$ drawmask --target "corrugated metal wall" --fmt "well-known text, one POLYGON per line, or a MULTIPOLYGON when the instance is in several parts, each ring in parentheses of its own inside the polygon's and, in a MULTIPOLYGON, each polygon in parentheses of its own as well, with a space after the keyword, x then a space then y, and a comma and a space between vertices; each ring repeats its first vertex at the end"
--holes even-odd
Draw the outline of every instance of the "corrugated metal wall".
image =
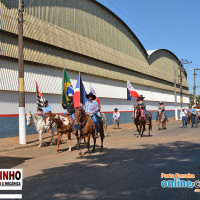
MULTIPOLYGON (((35 93, 36 90, 35 81, 37 81, 39 85, 41 93, 47 94, 45 93, 51 94, 60 95, 62 88, 62 69, 58 68, 47 67, 42 67, 35 64, 31 64, 25 63, 24 67, 25 71, 25 76, 24 74, 25 82, 25 91, 28 92, 35 93)), ((104 78, 102 77, 89 75, 84 73, 85 74, 81 74, 87 92, 91 91, 90 90, 90 83, 94 87, 99 97, 107 98, 112 99, 112 98, 117 99, 126 99, 127 94, 126 93, 126 83, 121 81, 116 80, 112 80, 108 78, 104 78)), ((0 90, 14 91, 18 91, 18 66, 17 62, 11 61, 4 59, 2 60, 0 57, 0 75, 1 79, 0 84, 0 90)), ((174 92, 168 91, 161 89, 156 89, 152 87, 148 86, 143 86, 136 84, 134 86, 138 93, 142 94, 146 97, 145 100, 150 101, 155 101, 174 102, 174 92)), ((75 89, 76 81, 77 81, 78 73, 70 70, 67 67, 66 69, 75 89)), ((189 103, 189 98, 184 94, 184 103, 189 103)), ((180 99, 178 95, 178 102, 180 99)))
MULTIPOLYGON (((50 47, 32 41, 25 41, 24 58, 25 60, 52 66, 61 67, 67 63, 69 69, 106 77, 124 81, 128 78, 132 82, 173 91, 173 76, 171 70, 164 70, 171 67, 170 58, 162 59, 162 64, 154 64, 150 68, 145 53, 137 41, 125 27, 111 14, 92 1, 88 0, 77 0, 73 1, 69 0, 63 1, 40 1, 36 0, 32 2, 27 0, 25 4, 31 7, 26 8, 24 28, 24 35, 25 37, 53 45, 50 47), (127 71, 122 68, 110 71, 106 64, 102 62, 102 66, 96 67, 96 62, 87 58, 71 54, 64 50, 69 50, 84 55, 112 64, 132 70, 133 71, 127 71), (54 49, 54 45, 63 49, 54 49), (72 59, 66 59, 68 53, 72 59), (159 81, 160 78, 166 81, 166 83, 159 81), (141 72, 141 76, 138 73, 132 76, 136 72, 141 72), (151 76, 153 77, 146 77, 145 74, 151 76), (164 64, 165 69, 161 68, 164 64)), ((17 2, 1 0, 0 7, 4 25, 0 28, 12 33, 17 34, 17 2)), ((5 55, 9 57, 17 58, 17 38, 13 36, 9 36, 5 33, 1 49, 1 55, 5 55)), ((183 84, 186 87, 183 93, 188 93, 187 88, 187 81, 185 80, 183 84)))

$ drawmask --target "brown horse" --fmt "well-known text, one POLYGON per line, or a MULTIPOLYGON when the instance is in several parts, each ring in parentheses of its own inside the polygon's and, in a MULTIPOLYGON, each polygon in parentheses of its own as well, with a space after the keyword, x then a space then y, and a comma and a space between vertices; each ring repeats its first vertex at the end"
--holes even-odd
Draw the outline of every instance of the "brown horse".
POLYGON ((191 113, 188 109, 187 114, 187 124, 190 124, 191 120, 191 113))
POLYGON ((158 130, 166 129, 166 118, 163 112, 161 111, 163 110, 158 110, 158 130), (162 123, 162 128, 160 128, 160 126, 162 123))
MULTIPOLYGON (((141 121, 140 118, 141 114, 140 110, 138 106, 137 105, 134 109, 134 111, 132 117, 133 119, 134 117, 134 120, 138 133, 142 132, 141 131, 141 126, 139 131, 138 125, 139 126, 141 125, 141 121)), ((148 127, 149 126, 148 130, 149 130, 148 136, 150 136, 150 132, 152 129, 152 116, 150 112, 148 110, 147 113, 149 119, 149 123, 148 127)), ((146 119, 145 121, 145 126, 146 124, 146 119)), ((142 134, 143 136, 143 132, 144 132, 143 130, 142 134)), ((140 136, 139 138, 141 138, 140 136)))
MULTIPOLYGON (((95 127, 94 122, 91 116, 87 115, 86 115, 85 111, 81 108, 77 108, 75 111, 75 124, 77 127, 80 122, 82 127, 82 132, 84 136, 87 136, 87 142, 88 152, 90 148, 90 136, 94 137, 93 138, 94 143, 93 148, 93 153, 95 150, 96 141, 95 134, 95 127)), ((103 124, 99 122, 99 129, 101 140, 101 149, 103 149, 103 145, 104 133, 103 124)), ((79 147, 80 153, 78 154, 82 155, 80 143, 81 141, 81 137, 79 140, 79 147)))
POLYGON ((47 114, 46 119, 46 129, 47 129, 55 122, 57 125, 57 135, 58 139, 56 152, 58 152, 59 148, 59 147, 61 140, 63 134, 67 134, 68 138, 69 147, 69 151, 71 151, 71 136, 73 125, 73 123, 72 118, 71 120, 69 116, 64 116, 56 114, 50 113, 51 114, 47 114))
POLYGON ((139 134, 139 139, 141 139, 141 137, 142 137, 145 130, 146 121, 145 118, 144 113, 141 112, 143 112, 139 107, 137 110, 138 116, 137 115, 138 119, 139 132, 138 130, 139 134))

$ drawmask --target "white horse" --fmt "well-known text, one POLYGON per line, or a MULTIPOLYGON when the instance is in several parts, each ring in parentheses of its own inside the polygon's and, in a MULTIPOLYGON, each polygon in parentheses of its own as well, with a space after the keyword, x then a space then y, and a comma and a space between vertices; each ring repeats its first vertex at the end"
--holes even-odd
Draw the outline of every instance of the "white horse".
MULTIPOLYGON (((32 114, 31 112, 27 112, 26 115, 27 122, 27 126, 30 126, 31 125, 31 121, 32 123, 35 127, 36 130, 39 134, 39 146, 37 147, 41 147, 43 142, 42 137, 42 135, 45 131, 45 122, 42 116, 40 116, 36 114, 32 114)), ((53 124, 52 129, 52 136, 50 142, 51 145, 52 143, 52 141, 54 136, 53 129, 56 128, 56 124, 53 124)))

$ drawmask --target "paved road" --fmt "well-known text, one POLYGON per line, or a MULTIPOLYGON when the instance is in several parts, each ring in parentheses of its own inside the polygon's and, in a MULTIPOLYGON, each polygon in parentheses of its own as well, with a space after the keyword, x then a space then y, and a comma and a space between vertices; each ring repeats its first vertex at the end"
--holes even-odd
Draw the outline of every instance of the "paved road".
MULTIPOLYGON (((121 130, 117 132, 109 134, 105 141, 105 147, 103 152, 99 152, 99 148, 97 148, 97 152, 92 154, 87 154, 80 158, 77 151, 74 147, 72 152, 68 152, 65 144, 60 145, 62 150, 56 155, 55 150, 56 146, 50 146, 39 149, 35 147, 29 149, 10 152, 0 154, 0 168, 22 168, 24 177, 23 196, 24 200, 35 199, 47 200, 54 199, 60 200, 71 199, 132 199, 160 199, 200 199, 200 193, 195 193, 193 189, 166 189, 161 188, 161 173, 194 173, 196 176, 195 180, 200 180, 200 128, 180 128, 180 123, 170 123, 167 130, 163 131, 153 130, 151 137, 144 137, 140 140, 134 129, 125 131, 121 130)), ((72 144, 75 145, 75 139, 72 144)))

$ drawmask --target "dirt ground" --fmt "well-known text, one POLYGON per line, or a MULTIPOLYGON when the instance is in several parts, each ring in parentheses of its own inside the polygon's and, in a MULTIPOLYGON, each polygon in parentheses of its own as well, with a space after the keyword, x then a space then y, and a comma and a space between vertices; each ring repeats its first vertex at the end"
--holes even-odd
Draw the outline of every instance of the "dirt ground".
MULTIPOLYGON (((147 137, 147 131, 142 139, 138 139, 138 135, 133 125, 125 125, 125 129, 121 129, 107 133, 104 143, 104 149, 100 152, 100 138, 97 142, 97 149, 95 153, 87 152, 86 148, 83 149, 84 156, 80 157, 76 148, 76 140, 72 139, 72 152, 68 151, 67 143, 61 144, 59 153, 55 153, 56 146, 47 146, 40 149, 36 147, 0 153, 0 168, 14 168, 23 169, 23 191, 21 192, 24 200, 35 199, 56 199, 60 200, 69 199, 156 199, 200 199, 200 194, 194 192, 194 188, 161 188, 161 173, 194 173, 196 177, 191 181, 200 180, 200 159, 199 155, 200 149, 200 128, 191 128, 190 125, 186 128, 181 128, 181 122, 172 121, 166 125, 168 130, 158 131, 155 123, 150 137, 147 137)), ((8 191, 1 191, 0 193, 8 193, 8 191)), ((15 191, 15 193, 20 193, 20 191, 15 191)), ((91 139, 91 148, 93 143, 91 139)))

